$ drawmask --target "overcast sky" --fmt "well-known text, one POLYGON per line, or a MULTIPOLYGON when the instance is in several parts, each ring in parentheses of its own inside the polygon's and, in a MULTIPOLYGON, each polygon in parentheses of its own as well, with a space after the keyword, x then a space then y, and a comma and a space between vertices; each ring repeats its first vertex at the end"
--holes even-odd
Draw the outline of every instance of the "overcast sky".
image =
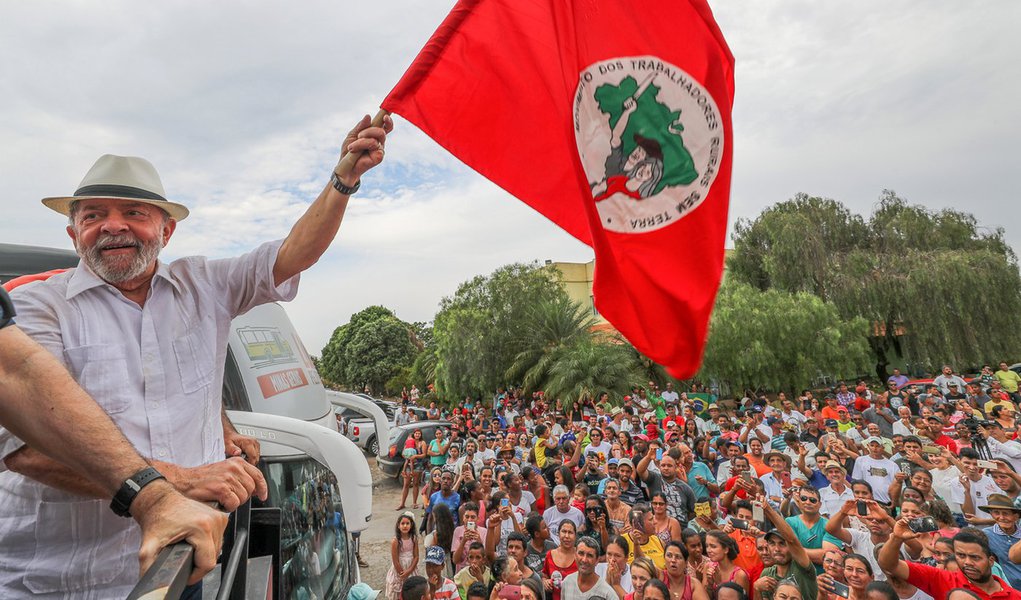
MULTIPOLYGON (((4 2, 0 30, 0 241, 70 248, 62 217, 38 203, 43 196, 71 194, 99 154, 143 155, 157 165, 169 197, 192 208, 163 255, 168 259, 196 253, 226 257, 285 234, 328 179, 344 134, 362 114, 373 112, 454 3, 450 0, 279 2, 4 2)), ((711 3, 737 61, 731 218, 754 218, 764 207, 803 192, 837 199, 867 215, 884 188, 932 209, 955 207, 971 212, 986 226, 1003 226, 1015 251, 1021 247, 1017 202, 1021 91, 1021 1, 864 1, 849 3, 762 0, 711 3)), ((452 293, 460 282, 511 262, 539 260, 588 261, 592 251, 470 170, 399 118, 383 166, 369 174, 350 205, 337 241, 303 280, 300 296, 286 308, 311 352, 317 355, 333 329, 368 304, 385 304, 406 320, 431 320, 441 297, 452 293)))

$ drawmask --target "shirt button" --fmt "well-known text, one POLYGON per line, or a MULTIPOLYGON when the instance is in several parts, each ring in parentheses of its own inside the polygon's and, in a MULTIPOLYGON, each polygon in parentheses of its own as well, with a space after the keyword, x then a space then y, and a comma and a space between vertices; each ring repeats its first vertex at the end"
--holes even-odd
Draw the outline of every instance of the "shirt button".
POLYGON ((165 450, 161 450, 158 452, 158 456, 163 457, 167 456, 166 455, 166 451, 165 450))

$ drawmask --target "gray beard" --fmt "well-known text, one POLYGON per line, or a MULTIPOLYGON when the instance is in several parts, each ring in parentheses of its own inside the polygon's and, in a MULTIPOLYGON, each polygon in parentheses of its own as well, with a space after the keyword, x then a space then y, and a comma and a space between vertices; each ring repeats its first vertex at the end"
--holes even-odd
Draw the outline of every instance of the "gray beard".
POLYGON ((135 279, 143 275, 157 259, 162 248, 162 244, 159 239, 155 239, 148 243, 144 244, 138 241, 134 236, 128 235, 113 236, 109 235, 100 235, 90 248, 79 249, 79 253, 87 266, 99 277, 108 283, 115 284, 135 279), (134 245, 137 251, 136 255, 129 264, 123 265, 110 264, 103 258, 101 249, 114 245, 134 245))

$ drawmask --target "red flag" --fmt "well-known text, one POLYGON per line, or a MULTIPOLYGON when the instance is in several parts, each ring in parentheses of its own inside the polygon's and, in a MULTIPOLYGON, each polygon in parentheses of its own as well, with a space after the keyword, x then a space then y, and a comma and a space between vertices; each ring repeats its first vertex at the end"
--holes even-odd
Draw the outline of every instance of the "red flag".
POLYGON ((721 272, 729 195, 732 146, 733 58, 705 0, 661 0, 641 2, 582 0, 462 0, 457 4, 383 103, 383 108, 408 119, 461 160, 595 250, 594 297, 599 312, 641 352, 664 366, 676 377, 687 378, 697 372, 721 272))

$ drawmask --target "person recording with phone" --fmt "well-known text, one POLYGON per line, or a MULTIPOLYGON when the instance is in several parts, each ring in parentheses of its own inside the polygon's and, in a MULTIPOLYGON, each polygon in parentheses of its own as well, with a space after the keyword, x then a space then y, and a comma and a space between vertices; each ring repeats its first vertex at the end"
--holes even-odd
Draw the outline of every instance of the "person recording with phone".
POLYGON ((616 530, 610 522, 605 502, 602 497, 594 494, 585 499, 585 519, 578 533, 579 537, 586 536, 592 538, 598 545, 598 554, 601 559, 607 544, 612 536, 616 535, 616 530))
POLYGON ((994 524, 991 515, 984 511, 980 505, 993 494, 1001 493, 1002 491, 993 478, 988 475, 987 469, 979 465, 982 460, 979 454, 972 448, 965 448, 960 451, 958 461, 962 467, 963 473, 952 488, 953 500, 960 503, 967 523, 973 526, 984 526, 994 524))
POLYGON ((869 600, 866 589, 874 580, 874 576, 879 572, 866 557, 859 554, 848 554, 842 558, 842 570, 846 584, 841 583, 826 574, 820 575, 818 581, 820 599, 825 598, 832 600, 839 598, 846 598, 850 600, 869 600))
POLYGON ((999 600, 1021 600, 1021 593, 1002 579, 993 574, 994 557, 987 536, 975 528, 964 528, 953 537, 953 552, 959 570, 952 571, 904 560, 899 556, 904 543, 926 534, 917 533, 911 530, 908 519, 902 518, 896 522, 890 538, 879 551, 877 562, 888 576, 906 581, 934 598, 948 598, 951 590, 961 587, 971 591, 982 598, 995 598, 999 600))
POLYGON ((753 505, 747 501, 741 500, 734 503, 734 510, 733 517, 723 525, 722 530, 734 540, 738 549, 738 555, 732 562, 746 571, 751 581, 756 580, 765 567, 757 547, 757 539, 764 534, 760 529, 761 523, 754 520, 753 505))
POLYGON ((991 454, 992 458, 1004 460, 1012 466, 1015 472, 1021 472, 1021 442, 1012 440, 999 422, 992 420, 978 428, 978 432, 985 440, 991 454))
POLYGON ((760 576, 753 584, 754 598, 758 600, 773 598, 777 596, 783 581, 792 580, 802 598, 812 599, 818 596, 817 570, 809 554, 790 525, 790 519, 786 520, 765 500, 764 496, 760 496, 753 505, 761 508, 765 516, 775 528, 765 534, 764 539, 774 564, 765 568, 760 576))
POLYGON ((665 569, 665 545, 660 538, 652 534, 653 527, 651 510, 647 504, 641 503, 634 506, 630 521, 623 529, 623 535, 630 545, 631 553, 628 558, 630 563, 634 557, 644 556, 653 561, 657 568, 665 569))
MULTIPOLYGON (((878 580, 885 580, 886 576, 881 571, 875 557, 875 548, 886 541, 893 529, 895 521, 883 507, 873 500, 867 501, 849 500, 827 523, 825 529, 828 534, 844 545, 841 546, 828 541, 823 546, 828 550, 837 550, 850 548, 851 552, 868 557, 878 580), (851 515, 856 515, 869 529, 868 533, 852 528, 844 527, 851 515)), ((911 557, 917 558, 921 555, 923 547, 920 539, 913 539, 906 543, 906 558, 911 557)), ((931 532, 939 529, 929 516, 932 523, 931 532)))

